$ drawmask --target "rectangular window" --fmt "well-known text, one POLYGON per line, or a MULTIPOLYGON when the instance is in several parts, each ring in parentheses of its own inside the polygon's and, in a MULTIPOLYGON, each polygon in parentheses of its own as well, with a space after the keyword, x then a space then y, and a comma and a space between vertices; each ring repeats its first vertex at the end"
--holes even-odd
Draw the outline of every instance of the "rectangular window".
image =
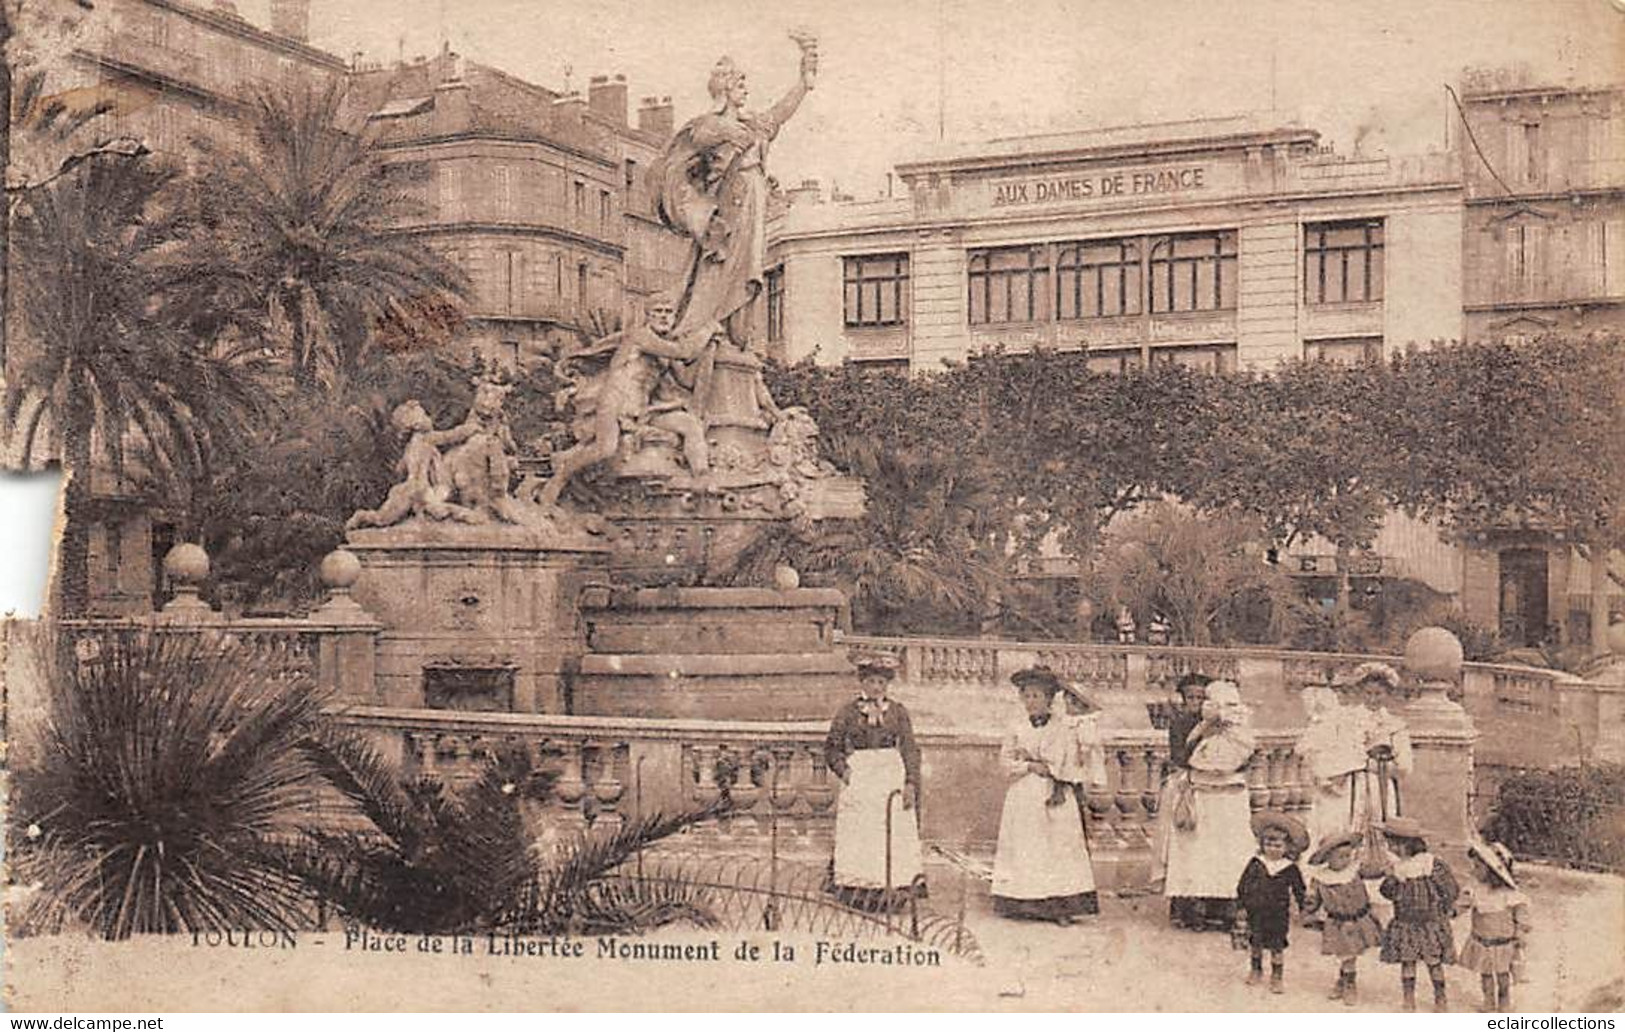
POLYGON ((588 302, 589 270, 587 264, 583 263, 577 266, 577 302, 584 318, 587 313, 588 302))
POLYGON ((442 221, 460 221, 462 217, 462 195, 460 169, 454 165, 444 164, 438 168, 438 205, 442 221))
POLYGON ((512 314, 520 310, 522 301, 522 289, 523 261, 520 253, 511 250, 499 253, 500 267, 503 280, 502 293, 506 313, 512 314))
POLYGON ((1159 348, 1151 352, 1152 365, 1177 365, 1203 372, 1220 373, 1235 371, 1236 365, 1236 350, 1234 345, 1201 345, 1159 348))
POLYGON ((1120 374, 1132 369, 1138 369, 1141 365, 1141 351, 1135 347, 1134 348, 1112 349, 1091 350, 1086 353, 1086 364, 1088 371, 1096 373, 1120 374))
POLYGON ((1352 364, 1381 361, 1383 354, 1383 339, 1378 336, 1313 340, 1304 342, 1304 356, 1307 361, 1320 361, 1338 364, 1352 364))
POLYGON ((775 342, 783 340, 784 302, 784 269, 782 265, 767 271, 765 275, 766 313, 766 333, 768 341, 775 342))
POLYGON ((1044 299, 1049 296, 1047 249, 1036 245, 972 251, 968 257, 968 321, 973 325, 997 324, 1036 321, 1048 318, 1044 299))
POLYGON ((1056 262, 1056 317, 1062 320, 1083 319, 1141 314, 1141 248, 1138 240, 1127 239, 1060 244, 1056 262))
POLYGON ((1525 123, 1522 127, 1524 167, 1522 171, 1528 184, 1539 184, 1543 179, 1543 157, 1540 144, 1540 125, 1536 123, 1525 123))
POLYGON ((847 327, 897 326, 906 323, 908 310, 909 256, 905 253, 843 257, 843 272, 844 322, 847 327))
POLYGON ((574 210, 578 215, 586 213, 586 188, 584 182, 576 181, 574 184, 574 210))
POLYGON ((626 191, 630 194, 636 190, 638 178, 638 165, 635 160, 630 158, 625 160, 624 171, 624 184, 626 191))
POLYGON ((1344 222, 1309 224, 1305 225, 1304 267, 1305 301, 1309 304, 1329 304, 1378 301, 1382 299, 1384 275, 1384 222, 1377 219, 1344 222))
POLYGON ((1237 293, 1237 232, 1221 231, 1181 234, 1153 239, 1149 250, 1150 312, 1157 313, 1235 309, 1237 293))
POLYGON ((611 193, 606 190, 600 190, 600 200, 599 213, 601 226, 607 226, 611 219, 612 210, 611 193))

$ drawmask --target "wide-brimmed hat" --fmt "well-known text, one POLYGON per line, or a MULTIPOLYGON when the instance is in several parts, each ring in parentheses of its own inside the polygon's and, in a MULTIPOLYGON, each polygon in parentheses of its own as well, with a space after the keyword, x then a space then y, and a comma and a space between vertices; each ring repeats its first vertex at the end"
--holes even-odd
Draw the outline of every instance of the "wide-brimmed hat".
POLYGON ((1426 832, 1420 822, 1413 818, 1400 816, 1396 816, 1378 825, 1378 830, 1387 837, 1417 840, 1426 843, 1426 832))
POLYGON ((898 671, 899 663, 894 653, 871 649, 853 649, 847 657, 859 673, 895 679, 898 671))
POLYGON ((1274 811, 1261 811, 1253 815, 1251 821, 1252 831, 1255 838, 1261 838, 1265 831, 1277 830, 1286 836, 1289 850, 1294 856, 1299 855, 1309 847, 1309 834, 1301 821, 1289 815, 1274 811))
POLYGON ((1019 690, 1029 687, 1038 687, 1053 699, 1058 694, 1064 694, 1067 698, 1090 711, 1099 711, 1102 707, 1090 694, 1064 680, 1053 669, 1041 664, 1020 670, 1011 675, 1009 682, 1019 690))
POLYGON ((1343 846, 1349 846, 1357 848, 1363 843, 1363 836, 1359 832, 1351 831, 1335 832, 1324 837, 1309 859, 1310 865, 1319 865, 1324 864, 1334 850, 1343 846))
POLYGON ((1508 888, 1517 889, 1517 884, 1510 868, 1511 855, 1509 850, 1499 843, 1487 843, 1480 841, 1474 841, 1468 845, 1468 855, 1482 862, 1508 888))

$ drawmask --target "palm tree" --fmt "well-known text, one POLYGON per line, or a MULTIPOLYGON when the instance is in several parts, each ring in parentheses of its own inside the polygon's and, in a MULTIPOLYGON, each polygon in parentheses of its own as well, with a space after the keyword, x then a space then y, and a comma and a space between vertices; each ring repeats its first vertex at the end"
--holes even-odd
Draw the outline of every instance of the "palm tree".
POLYGON ((882 624, 915 621, 941 631, 943 623, 975 627, 1005 583, 1002 565, 978 533, 978 515, 990 505, 990 491, 973 466, 956 458, 906 449, 884 449, 868 443, 841 443, 832 448, 837 464, 866 482, 866 509, 861 519, 819 525, 809 534, 784 527, 769 531, 743 552, 726 578, 738 583, 764 583, 773 564, 785 561, 807 572, 831 574, 867 619, 882 624))
POLYGON ((270 652, 201 633, 108 634, 43 657, 50 709, 35 764, 18 767, 8 826, 12 880, 33 889, 13 927, 26 935, 81 925, 110 940, 146 933, 258 929, 289 930, 307 923, 308 894, 283 861, 289 816, 310 809, 318 779, 297 745, 319 726, 323 701, 307 678, 270 652))
POLYGON ((642 849, 721 812, 715 807, 671 816, 653 815, 631 821, 607 834, 592 834, 546 851, 527 825, 523 806, 549 796, 557 773, 537 768, 521 750, 494 755, 475 781, 455 793, 432 776, 402 780, 377 751, 357 738, 338 733, 314 737, 306 748, 328 783, 350 802, 365 824, 362 830, 307 829, 311 848, 295 854, 294 868, 319 896, 346 917, 377 929, 410 933, 455 934, 494 929, 521 934, 584 933, 646 929, 681 920, 707 927, 713 920, 696 892, 679 884, 636 893, 610 891, 615 872, 642 849))
POLYGON ((262 95, 253 102, 245 147, 227 147, 201 140, 206 163, 198 185, 198 208, 210 231, 199 261, 213 271, 197 285, 211 303, 193 307, 256 340, 276 343, 287 348, 298 384, 307 391, 320 383, 337 384, 358 368, 369 352, 374 330, 426 305, 460 304, 469 289, 462 272, 402 227, 420 214, 419 206, 370 142, 339 127, 343 94, 332 89, 262 95))
POLYGON ((82 590, 86 504, 91 500, 97 470, 111 473, 116 483, 184 499, 191 485, 207 478, 218 445, 257 418, 265 402, 252 357, 207 349, 176 325, 173 308, 162 302, 187 275, 176 248, 190 226, 173 202, 176 173, 146 159, 113 162, 93 160, 25 197, 14 216, 12 244, 15 265, 12 375, 8 378, 4 413, 12 458, 27 469, 56 451, 74 476, 67 488, 69 526, 64 538, 62 590, 65 604, 75 605, 82 590))

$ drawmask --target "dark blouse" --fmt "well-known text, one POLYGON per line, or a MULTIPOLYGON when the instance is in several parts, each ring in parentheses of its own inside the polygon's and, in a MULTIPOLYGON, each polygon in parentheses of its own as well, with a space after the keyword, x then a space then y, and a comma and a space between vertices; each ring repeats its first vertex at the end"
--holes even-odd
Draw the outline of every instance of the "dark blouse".
POLYGON ((1171 716, 1168 730, 1169 744, 1169 766, 1176 769, 1188 769, 1190 754, 1193 748, 1188 741, 1189 735, 1201 722, 1201 713, 1189 713, 1176 709, 1171 716))
POLYGON ((1255 856, 1247 864, 1239 881, 1237 889, 1237 902, 1251 917, 1288 914, 1292 898, 1296 900, 1300 909, 1304 908, 1306 889, 1300 870, 1296 864, 1289 864, 1272 876, 1262 860, 1255 856))
POLYGON ((855 750, 897 748, 904 764, 906 782, 917 787, 920 783, 920 752, 912 730, 911 720, 904 706, 895 700, 888 700, 886 710, 878 726, 869 724, 859 707, 859 699, 853 699, 841 707, 833 718, 824 749, 827 766, 838 776, 845 777, 848 768, 847 759, 855 750))

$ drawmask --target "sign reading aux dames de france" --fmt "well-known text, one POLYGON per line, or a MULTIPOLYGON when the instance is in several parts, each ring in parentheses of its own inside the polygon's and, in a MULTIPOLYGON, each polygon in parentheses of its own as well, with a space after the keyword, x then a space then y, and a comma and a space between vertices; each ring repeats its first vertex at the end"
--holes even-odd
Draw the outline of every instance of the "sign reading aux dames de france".
POLYGON ((1105 171, 1079 175, 1010 180, 992 184, 992 205, 997 207, 1122 197, 1126 198, 1198 192, 1210 187, 1209 169, 1203 165, 1179 165, 1152 168, 1105 171))

